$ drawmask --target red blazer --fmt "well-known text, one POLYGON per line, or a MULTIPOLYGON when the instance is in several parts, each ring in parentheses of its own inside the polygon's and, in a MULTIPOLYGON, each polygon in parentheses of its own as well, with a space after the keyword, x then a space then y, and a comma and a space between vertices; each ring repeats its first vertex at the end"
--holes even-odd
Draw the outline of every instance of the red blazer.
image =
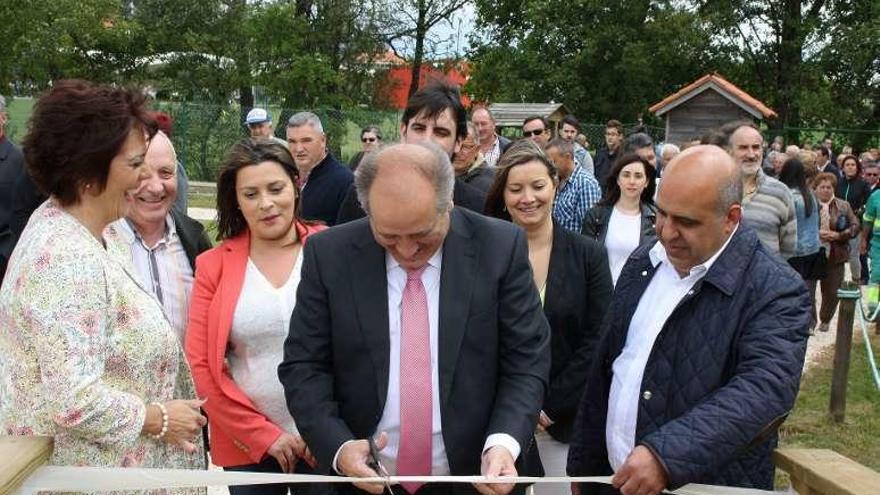
MULTIPOLYGON (((185 342, 185 351, 191 366, 197 393, 208 401, 202 406, 208 414, 212 461, 219 466, 232 466, 257 463, 261 461, 269 448, 282 432, 281 428, 269 421, 254 405, 233 380, 225 363, 225 356, 235 309, 243 285, 249 253, 250 233, 246 231, 197 256, 194 286, 192 293, 185 342)), ((298 222, 296 226, 299 237, 303 244, 310 235, 327 227, 306 225, 298 222)))

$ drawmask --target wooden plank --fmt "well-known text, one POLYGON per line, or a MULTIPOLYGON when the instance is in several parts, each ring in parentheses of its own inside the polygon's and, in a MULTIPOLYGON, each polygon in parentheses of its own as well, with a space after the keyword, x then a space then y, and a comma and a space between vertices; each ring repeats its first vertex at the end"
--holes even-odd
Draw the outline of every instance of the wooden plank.
POLYGON ((773 460, 776 466, 789 473, 793 481, 793 485, 799 485, 809 489, 809 494, 820 495, 876 495, 880 489, 880 474, 834 451, 822 449, 779 449, 774 452, 773 460))
POLYGON ((23 436, 0 436, 0 459, 5 459, 0 465, 0 495, 5 495, 15 493, 26 479, 38 468, 45 464, 51 455, 53 448, 53 441, 52 437, 36 436, 27 437, 23 436))

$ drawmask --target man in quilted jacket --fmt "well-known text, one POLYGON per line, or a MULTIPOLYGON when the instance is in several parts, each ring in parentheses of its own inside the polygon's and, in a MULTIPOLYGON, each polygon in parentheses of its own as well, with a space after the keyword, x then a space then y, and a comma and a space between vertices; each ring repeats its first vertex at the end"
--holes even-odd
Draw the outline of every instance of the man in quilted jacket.
MULTIPOLYGON (((741 222, 742 183, 739 168, 725 151, 711 144, 688 149, 670 162, 658 194, 656 228, 659 241, 638 247, 623 269, 604 326, 593 369, 577 417, 568 460, 569 475, 613 475, 612 485, 624 495, 652 495, 690 483, 696 483, 772 489, 774 471, 770 456, 777 443, 777 429, 792 407, 799 387, 810 320, 810 303, 806 288, 795 272, 763 245, 749 225, 741 222)), ((614 492, 609 486, 575 486, 581 493, 614 492)))

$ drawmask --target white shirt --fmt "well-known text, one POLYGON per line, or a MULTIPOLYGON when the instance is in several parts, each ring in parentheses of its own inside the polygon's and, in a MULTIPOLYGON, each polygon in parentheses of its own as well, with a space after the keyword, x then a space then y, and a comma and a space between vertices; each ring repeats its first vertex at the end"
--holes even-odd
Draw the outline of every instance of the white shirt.
POLYGON ((275 288, 249 258, 241 291, 236 305, 229 337, 230 348, 226 352, 231 375, 236 384, 254 404, 256 408, 273 423, 289 433, 297 433, 295 422, 288 409, 282 384, 277 378, 277 369, 283 358, 284 342, 288 334, 292 312, 296 301, 296 291, 301 276, 302 256, 298 256, 288 279, 282 287, 275 288))
POLYGON ((148 247, 129 221, 124 218, 114 222, 123 239, 127 242, 133 266, 141 282, 159 301, 166 316, 182 342, 184 337, 188 318, 188 310, 194 277, 192 268, 176 230, 175 224, 170 214, 166 218, 166 233, 153 248, 148 247))
POLYGON ((632 252, 638 247, 641 233, 641 213, 629 215, 619 211, 616 207, 612 207, 612 211, 609 220, 605 237, 605 242, 613 285, 615 286, 624 265, 632 252))
MULTIPOLYGON (((396 474, 396 461, 400 436, 400 399, 399 392, 401 335, 400 334, 402 296, 406 283, 407 273, 391 255, 386 252, 386 265, 390 347, 388 383, 385 406, 376 430, 377 434, 387 432, 389 443, 379 454, 379 460, 392 476, 396 474)), ((442 431, 440 404, 438 351, 440 284, 442 261, 442 247, 428 261, 428 265, 422 275, 422 281, 427 297, 431 355, 432 381, 432 475, 438 476, 450 474, 442 431)), ((483 451, 498 445, 506 447, 515 461, 522 449, 512 436, 502 433, 493 433, 486 438, 483 451)), ((336 452, 333 463, 334 469, 338 470, 337 459, 340 451, 336 452)))
MULTIPOLYGON (((658 268, 641 298, 630 323, 624 348, 612 365, 613 376, 609 395, 606 428, 606 441, 609 463, 615 472, 623 465, 635 445, 636 426, 644 371, 656 339, 673 311, 686 295, 691 295, 693 287, 707 272, 727 246, 735 233, 734 231, 717 252, 705 262, 692 268, 686 277, 681 277, 669 261, 665 250, 660 242, 656 243, 649 252, 651 263, 658 268)), ((642 276, 647 276, 647 272, 642 272, 642 276)))

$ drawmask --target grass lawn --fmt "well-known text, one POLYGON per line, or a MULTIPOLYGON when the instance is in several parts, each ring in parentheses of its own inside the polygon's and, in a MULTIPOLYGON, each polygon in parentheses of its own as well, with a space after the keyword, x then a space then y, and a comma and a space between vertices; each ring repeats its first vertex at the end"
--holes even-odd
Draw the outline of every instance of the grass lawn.
MULTIPOLYGON (((854 341, 851 354, 845 421, 840 424, 833 423, 828 412, 833 361, 833 346, 826 350, 815 364, 803 378, 794 411, 780 429, 780 447, 830 449, 880 472, 880 392, 875 385, 871 373, 860 327, 856 320, 854 331, 854 341)), ((876 358, 880 358, 880 336, 874 335, 873 329, 869 328, 871 343, 876 358)), ((787 475, 777 474, 777 487, 787 486, 787 475)))
POLYGON ((188 208, 216 208, 216 199, 214 195, 198 194, 189 192, 188 196, 187 203, 188 208))

